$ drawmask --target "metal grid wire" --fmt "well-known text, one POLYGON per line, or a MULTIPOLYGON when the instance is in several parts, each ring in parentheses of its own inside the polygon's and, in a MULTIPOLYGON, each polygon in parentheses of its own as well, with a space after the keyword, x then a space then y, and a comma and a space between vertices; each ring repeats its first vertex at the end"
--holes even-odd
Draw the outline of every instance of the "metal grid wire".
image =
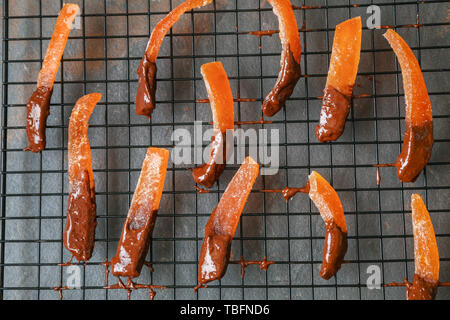
MULTIPOLYGON (((259 177, 248 201, 232 246, 233 259, 261 259, 265 256, 275 262, 266 273, 255 266, 247 267, 245 278, 241 279, 239 265, 230 265, 224 279, 194 293, 199 252, 205 223, 237 167, 229 166, 210 194, 197 194, 187 168, 169 164, 166 183, 149 255, 155 269, 153 274, 144 268, 138 282, 165 285, 168 289, 158 292, 156 299, 404 299, 404 288, 366 289, 367 267, 372 264, 381 267, 382 283, 413 277, 413 248, 409 201, 411 193, 418 192, 424 197, 434 223, 441 257, 441 281, 450 281, 450 153, 450 117, 448 84, 450 45, 448 33, 450 24, 449 1, 365 1, 361 0, 323 1, 292 0, 300 29, 302 48, 302 77, 285 108, 274 117, 271 124, 241 126, 280 130, 280 169, 277 175, 259 177), (415 52, 422 67, 433 107, 435 140, 432 158, 424 172, 414 184, 399 183, 394 168, 381 168, 381 184, 377 185, 374 164, 393 162, 400 151, 404 126, 404 100, 400 70, 381 30, 369 30, 365 27, 366 9, 371 3, 380 6, 383 25, 394 25, 415 52), (339 22, 358 15, 362 15, 364 26, 361 59, 351 112, 343 137, 329 144, 319 144, 313 131, 319 117, 321 92, 326 80, 334 27, 339 22), (262 193, 262 189, 302 186, 311 170, 317 170, 331 182, 342 199, 349 229, 349 248, 344 265, 335 278, 325 282, 318 276, 324 237, 323 221, 306 196, 298 195, 286 205, 280 194, 262 193)), ((72 30, 54 89, 47 132, 47 150, 37 155, 21 151, 26 143, 25 124, 27 99, 32 92, 62 1, 3 0, 3 67, 0 295, 2 299, 57 299, 59 294, 52 289, 67 279, 66 269, 58 265, 70 258, 62 244, 67 198, 67 127, 71 110, 77 98, 90 91, 104 94, 91 119, 89 132, 96 183, 98 223, 94 256, 82 268, 82 288, 64 292, 64 299, 127 299, 125 290, 105 290, 102 261, 114 255, 122 226, 136 183, 146 148, 150 145, 172 148, 171 133, 176 127, 192 130, 195 120, 210 122, 209 104, 195 102, 207 96, 199 70, 201 64, 215 60, 223 61, 235 97, 256 98, 257 102, 236 102, 235 107, 236 121, 258 120, 261 115, 260 104, 278 75, 280 48, 278 35, 258 38, 247 33, 258 30, 278 29, 277 21, 266 1, 215 0, 212 5, 185 14, 166 37, 158 58, 158 80, 157 107, 150 122, 135 114, 134 100, 137 81, 135 72, 152 29, 158 20, 182 1, 124 0, 78 0, 81 10, 81 27, 72 30)), ((441 287, 437 298, 450 298, 450 287, 441 287)), ((147 292, 132 293, 131 299, 147 299, 147 292)))

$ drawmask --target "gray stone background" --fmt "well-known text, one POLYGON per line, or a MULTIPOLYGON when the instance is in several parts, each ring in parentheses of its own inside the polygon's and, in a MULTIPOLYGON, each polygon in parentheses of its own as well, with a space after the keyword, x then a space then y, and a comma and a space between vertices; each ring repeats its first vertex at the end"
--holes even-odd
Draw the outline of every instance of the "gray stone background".
MULTIPOLYGON (((294 5, 321 5, 330 7, 295 11, 299 27, 304 23, 307 30, 301 32, 302 50, 302 72, 310 76, 300 80, 287 106, 263 127, 280 129, 280 172, 274 176, 259 177, 250 196, 233 242, 232 258, 261 259, 265 256, 277 262, 266 273, 255 266, 247 267, 245 277, 241 279, 239 265, 230 265, 224 278, 195 293, 197 262, 205 223, 237 168, 229 166, 210 194, 196 194, 189 171, 170 163, 149 257, 154 263, 155 272, 151 275, 145 267, 137 282, 166 285, 168 289, 158 292, 156 299, 403 299, 405 288, 366 289, 367 267, 375 263, 382 269, 383 283, 414 278, 414 261, 410 211, 410 194, 417 191, 425 198, 435 228, 441 259, 440 281, 450 281, 450 204, 449 45, 450 6, 448 1, 372 1, 381 6, 382 25, 415 25, 417 9, 424 27, 396 29, 415 50, 423 69, 433 108, 435 142, 430 163, 415 183, 400 184, 393 168, 381 169, 381 186, 376 185, 376 171, 371 164, 394 162, 400 150, 403 130, 404 101, 401 77, 395 56, 382 36, 384 30, 364 30, 360 65, 354 94, 370 96, 355 99, 343 136, 333 144, 319 144, 313 132, 321 110, 319 97, 325 84, 334 26, 347 18, 359 15, 366 21, 367 0, 313 1, 291 0, 294 5), (310 170, 316 170, 331 182, 341 197, 349 230, 349 247, 344 265, 335 278, 325 282, 319 275, 325 225, 306 195, 298 195, 287 204, 279 194, 263 194, 260 189, 304 185, 310 170)), ((2 146, 5 188, 2 192, 4 260, 0 261, 4 279, 1 289, 4 299, 58 299, 58 293, 53 291, 69 274, 57 264, 68 260, 69 256, 62 243, 67 197, 67 125, 73 105, 81 95, 96 91, 104 95, 91 117, 89 131, 96 182, 98 223, 94 256, 82 269, 83 289, 64 291, 64 299, 127 299, 125 290, 104 290, 103 260, 113 257, 146 150, 149 145, 172 148, 171 133, 177 127, 192 129, 194 120, 211 121, 210 106, 194 102, 207 96, 200 72, 201 64, 215 60, 222 61, 229 76, 234 96, 260 100, 235 104, 236 120, 259 120, 261 100, 273 84, 279 69, 280 40, 277 34, 259 39, 247 32, 279 28, 266 0, 216 0, 214 4, 184 15, 164 41, 158 59, 158 104, 151 123, 135 114, 136 70, 152 28, 170 9, 170 0, 72 0, 84 7, 81 28, 72 31, 54 88, 47 132, 47 149, 39 155, 21 151, 26 144, 25 122, 26 103, 34 88, 41 64, 62 0, 3 0, 2 10, 8 4, 8 31, 1 47, 6 50, 2 67, 7 70, 3 91, 2 135, 6 144, 2 146)), ((441 287, 437 299, 450 299, 450 287, 441 287)), ((147 299, 148 293, 143 290, 132 293, 132 299, 147 299)), ((173 0, 172 8, 182 2, 173 0)))

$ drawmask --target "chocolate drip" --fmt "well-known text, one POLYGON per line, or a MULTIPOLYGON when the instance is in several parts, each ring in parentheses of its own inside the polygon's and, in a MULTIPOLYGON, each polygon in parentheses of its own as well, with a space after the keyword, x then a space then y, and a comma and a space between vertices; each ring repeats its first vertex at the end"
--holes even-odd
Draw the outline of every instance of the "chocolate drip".
POLYGON ((306 186, 301 188, 297 188, 287 187, 282 190, 282 194, 286 201, 287 203, 295 194, 300 193, 309 193, 309 181, 306 186))
POLYGON ((396 161, 397 170, 397 174, 400 180, 404 182, 414 182, 426 165, 430 157, 434 140, 433 137, 433 125, 432 121, 427 121, 421 126, 413 126, 406 129, 402 150, 396 161))
POLYGON ((23 150, 37 153, 45 149, 46 143, 46 136, 45 134, 47 117, 48 117, 50 109, 50 102, 52 94, 52 89, 47 87, 38 87, 33 93, 27 104, 27 124, 26 129, 28 141, 28 146, 23 150))
POLYGON ((289 45, 283 46, 281 65, 281 69, 277 81, 272 89, 265 98, 262 107, 264 114, 269 117, 274 115, 284 106, 285 102, 291 95, 301 75, 301 68, 299 63, 295 59, 289 45))
POLYGON ((233 264, 240 264, 241 266, 241 278, 244 278, 245 274, 245 268, 249 266, 250 265, 259 265, 260 269, 263 270, 267 271, 270 265, 275 264, 275 262, 267 259, 265 256, 263 260, 245 260, 243 256, 241 256, 240 260, 236 261, 231 261, 228 263, 233 264))
POLYGON ((320 121, 315 130, 317 138, 321 142, 333 141, 339 138, 342 134, 344 130, 345 124, 350 108, 351 96, 345 95, 331 86, 325 86, 320 117, 320 121))
POLYGON ((226 136, 226 133, 224 132, 217 131, 212 138, 211 145, 210 157, 208 162, 197 167, 192 170, 192 175, 196 183, 204 186, 208 188, 212 187, 213 185, 218 179, 223 172, 225 168, 226 164, 226 148, 224 148, 226 136))
POLYGON ((261 192, 274 193, 281 193, 286 201, 287 202, 294 196, 298 193, 309 193, 310 186, 308 181, 307 184, 303 187, 286 187, 283 189, 267 189, 261 190, 261 192))
POLYGON ((195 290, 207 283, 222 278, 228 267, 231 248, 232 237, 228 235, 215 233, 214 226, 209 227, 207 226, 206 234, 202 245, 199 264, 198 278, 199 286, 197 286, 195 290))
POLYGON ((298 6, 292 5, 293 10, 300 10, 317 9, 322 8, 322 6, 320 5, 315 5, 305 6, 307 5, 298 6))
POLYGON ((156 104, 155 95, 157 87, 156 82, 156 76, 157 68, 155 63, 150 61, 145 53, 137 70, 138 78, 138 86, 136 98, 136 113, 139 115, 144 115, 150 118, 156 104))
POLYGON ((123 289, 127 291, 128 296, 128 300, 130 300, 132 291, 134 290, 143 289, 148 289, 149 291, 149 300, 153 300, 156 294, 157 293, 153 290, 155 289, 159 289, 163 290, 167 288, 164 286, 159 285, 143 284, 135 283, 133 282, 131 277, 129 277, 127 283, 125 284, 118 276, 118 283, 109 286, 105 286, 104 289, 123 289))
POLYGON ((152 234, 157 216, 157 210, 153 210, 145 208, 139 208, 138 212, 133 212, 133 216, 127 217, 122 232, 115 257, 112 258, 111 262, 113 275, 118 276, 125 276, 131 278, 138 277, 144 264, 149 247, 152 234))
POLYGON ((65 290, 69 290, 71 289, 67 286, 62 286, 62 284, 59 285, 59 286, 51 288, 55 291, 58 292, 59 296, 59 299, 62 300, 63 298, 63 291, 65 290))
MULTIPOLYGON (((234 124, 239 127, 242 125, 255 124, 271 124, 274 122, 269 120, 264 120, 263 116, 261 116, 260 120, 246 121, 234 121, 234 124)), ((210 122, 211 126, 213 123, 214 122, 210 122)))
POLYGON ((89 171, 85 170, 80 173, 80 180, 72 183, 70 187, 67 212, 67 221, 64 236, 64 245, 79 262, 89 260, 93 252, 95 236, 95 230, 97 223, 96 214, 95 191, 95 187, 90 185, 89 171))
POLYGON ((423 278, 416 274, 415 274, 412 284, 405 280, 406 292, 406 300, 434 300, 437 293, 438 282, 428 280, 423 278))
MULTIPOLYGON (((255 102, 258 100, 255 98, 234 98, 233 101, 236 102, 255 102)), ((197 99, 196 102, 199 103, 210 103, 210 100, 208 99, 197 99)))
POLYGON ((342 232, 339 226, 337 226, 334 222, 326 224, 325 246, 324 244, 323 259, 322 266, 320 271, 320 275, 323 279, 327 280, 334 276, 340 268, 347 250, 348 245, 347 240, 347 233, 342 232))
POLYGON ((253 31, 249 32, 250 35, 254 35, 260 38, 263 36, 271 36, 276 33, 280 31, 276 30, 262 30, 260 31, 253 31))

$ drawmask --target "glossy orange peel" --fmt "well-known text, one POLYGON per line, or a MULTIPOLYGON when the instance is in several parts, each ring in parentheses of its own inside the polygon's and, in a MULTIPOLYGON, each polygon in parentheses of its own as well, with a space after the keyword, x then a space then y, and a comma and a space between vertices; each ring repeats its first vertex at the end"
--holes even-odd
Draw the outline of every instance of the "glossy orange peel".
POLYGON ((401 68, 404 88, 406 105, 405 120, 406 128, 402 150, 394 164, 397 168, 397 174, 400 180, 404 182, 414 182, 429 160, 434 142, 433 133, 433 124, 431 103, 420 66, 414 54, 411 49, 401 36, 393 30, 389 29, 384 35, 394 51, 396 55, 401 68))
POLYGON ((325 244, 323 254, 323 261, 320 274, 323 278, 327 280, 334 276, 340 268, 348 246, 347 241, 347 227, 342 204, 338 195, 332 186, 319 174, 313 170, 308 179, 309 191, 309 196, 318 209, 325 223, 326 229, 325 244))
POLYGON ((360 16, 344 21, 336 26, 335 31, 329 70, 323 99, 319 123, 316 127, 316 136, 320 142, 333 141, 339 138, 342 134, 344 130, 346 120, 349 112, 352 93, 357 74, 360 58, 362 27, 361 18, 360 16))
POLYGON ((143 163, 141 172, 133 197, 127 217, 125 221, 115 257, 111 259, 112 273, 116 276, 126 276, 130 278, 139 276, 148 251, 152 234, 156 220, 159 206, 162 195, 168 163, 169 157, 169 151, 165 149, 149 147, 147 151, 146 156, 143 163))
POLYGON ((66 226, 64 234, 64 245, 78 261, 86 261, 90 259, 94 248, 95 230, 97 224, 96 217, 95 184, 92 164, 91 151, 88 136, 88 121, 96 105, 101 99, 101 93, 91 93, 80 98, 77 102, 72 112, 69 123, 68 135, 68 165, 69 187, 69 196, 67 210, 67 217, 66 226))
POLYGON ((64 51, 69 35, 72 24, 75 19, 79 9, 78 5, 69 3, 64 5, 59 14, 56 23, 37 81, 37 87, 30 98, 27 104, 27 114, 26 129, 28 144, 24 151, 31 151, 37 153, 45 149, 46 143, 46 123, 50 110, 50 102, 54 83, 64 51))
POLYGON ((229 261, 232 239, 234 235, 246 202, 255 181, 259 174, 259 165, 252 157, 247 157, 228 185, 217 206, 211 215, 205 227, 205 235, 202 246, 199 263, 198 278, 199 287, 203 286, 208 282, 222 278, 226 271, 229 261))
POLYGON ((275 85, 265 98, 262 105, 262 109, 265 115, 269 117, 274 116, 284 105, 286 101, 291 95, 301 75, 300 65, 301 51, 301 45, 297 23, 290 0, 267 0, 273 8, 273 12, 277 16, 280 30, 279 34, 282 46, 282 51, 280 64, 281 68, 275 85))
POLYGON ((152 113, 155 108, 156 104, 155 98, 156 94, 156 72, 157 74, 156 62, 157 56, 163 41, 166 34, 185 12, 197 8, 210 4, 213 0, 187 0, 175 8, 156 25, 151 35, 145 52, 137 71, 139 77, 137 94, 136 97, 136 113, 140 115, 144 115, 150 118, 152 113))
POLYGON ((301 46, 297 23, 293 9, 290 0, 268 0, 269 4, 273 7, 273 12, 278 18, 279 27, 280 31, 279 34, 281 42, 283 47, 289 45, 295 60, 299 65, 301 57, 301 46))
POLYGON ((228 130, 234 130, 234 105, 232 93, 226 72, 221 62, 212 62, 201 65, 201 71, 205 84, 210 102, 213 120, 214 133, 211 144, 211 151, 210 158, 208 162, 198 167, 193 169, 192 174, 195 182, 206 187, 211 187, 220 176, 225 168, 227 156, 227 148, 232 147, 226 145, 226 135, 228 130))

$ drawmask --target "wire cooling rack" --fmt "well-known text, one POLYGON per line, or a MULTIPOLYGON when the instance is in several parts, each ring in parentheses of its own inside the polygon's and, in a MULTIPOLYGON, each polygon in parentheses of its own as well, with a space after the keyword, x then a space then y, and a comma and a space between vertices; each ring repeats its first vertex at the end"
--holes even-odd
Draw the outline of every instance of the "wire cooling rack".
MULTIPOLYGON (((259 177, 248 201, 232 246, 232 259, 267 259, 275 261, 266 273, 255 266, 248 266, 244 279, 240 277, 240 265, 232 264, 222 280, 194 293, 199 252, 205 223, 237 167, 229 166, 211 193, 197 194, 189 171, 170 162, 163 196, 148 259, 154 264, 154 273, 144 268, 138 282, 167 286, 166 290, 157 291, 156 299, 404 299, 404 288, 385 288, 369 290, 366 285, 368 267, 374 265, 380 268, 382 284, 413 277, 413 247, 409 201, 411 193, 418 192, 424 197, 435 227, 441 258, 441 281, 450 281, 450 117, 448 84, 450 67, 450 9, 448 1, 325 1, 292 0, 299 26, 302 45, 302 77, 286 107, 273 118, 271 124, 241 126, 280 130, 280 169, 277 175, 259 177), (370 30, 366 28, 367 8, 372 3, 381 8, 381 24, 394 26, 413 49, 421 64, 433 107, 435 142, 431 161, 414 184, 399 183, 394 168, 381 168, 381 184, 377 185, 374 164, 393 162, 400 151, 404 126, 404 100, 400 70, 393 53, 382 36, 383 30, 370 30), (326 79, 334 28, 337 23, 358 15, 362 16, 364 26, 361 59, 351 112, 343 135, 338 141, 328 144, 319 144, 313 131, 319 117, 320 100, 326 79), (345 263, 335 278, 325 282, 319 275, 324 236, 323 222, 306 195, 298 195, 287 204, 279 194, 262 193, 263 189, 302 186, 311 170, 317 170, 331 182, 342 199, 349 230, 349 246, 345 263)), ((181 1, 145 0, 107 0, 71 1, 80 4, 81 15, 70 35, 53 94, 47 132, 47 149, 40 154, 22 152, 26 143, 25 122, 27 101, 32 92, 62 1, 3 0, 3 49, 2 118, 0 299, 59 299, 53 288, 64 284, 70 275, 66 267, 58 266, 70 258, 62 244, 67 198, 67 127, 72 106, 81 95, 96 91, 104 96, 91 117, 89 132, 96 184, 98 224, 94 254, 91 260, 81 266, 81 289, 63 291, 63 299, 127 299, 125 290, 105 290, 103 260, 113 257, 147 146, 174 147, 171 134, 176 127, 192 130, 195 121, 203 121, 206 128, 211 118, 208 104, 196 102, 207 97, 199 69, 204 62, 222 61, 229 76, 234 96, 258 100, 235 103, 236 121, 259 120, 261 101, 275 81, 279 67, 280 43, 278 34, 257 38, 250 31, 278 29, 277 19, 266 1, 215 0, 212 4, 185 14, 166 37, 159 55, 157 105, 151 122, 135 114, 134 100, 137 83, 136 69, 144 51, 150 32, 157 22, 181 1)), ((450 287, 441 287, 437 299, 450 298, 450 287)), ((147 299, 148 293, 142 290, 133 292, 130 299, 147 299)))

